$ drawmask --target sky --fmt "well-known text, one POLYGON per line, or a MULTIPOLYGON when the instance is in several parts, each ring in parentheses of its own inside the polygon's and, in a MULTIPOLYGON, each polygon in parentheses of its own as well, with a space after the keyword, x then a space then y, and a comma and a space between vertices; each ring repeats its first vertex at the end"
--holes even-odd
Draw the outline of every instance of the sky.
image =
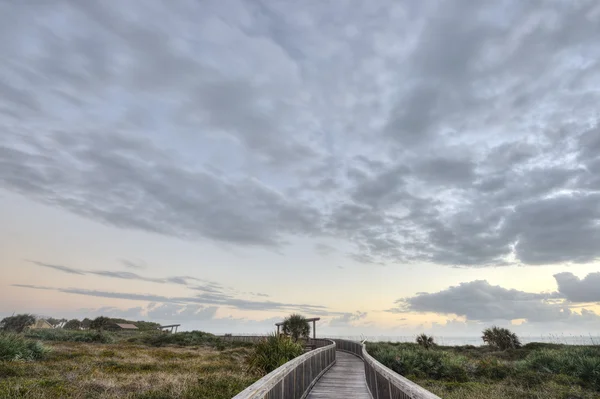
POLYGON ((596 333, 600 328, 600 4, 596 1, 352 1, 215 0, 41 1, 0 1, 0 317, 24 312, 64 318, 105 316, 154 321, 217 333, 266 333, 291 312, 319 318, 318 335, 408 335, 425 332, 441 336, 475 336, 491 325, 507 326, 522 335, 596 333))

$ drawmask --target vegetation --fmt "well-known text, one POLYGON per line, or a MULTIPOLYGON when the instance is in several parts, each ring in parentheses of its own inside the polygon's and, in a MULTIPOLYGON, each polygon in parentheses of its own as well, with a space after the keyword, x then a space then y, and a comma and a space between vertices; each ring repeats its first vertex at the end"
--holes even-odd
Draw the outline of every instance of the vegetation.
POLYGON ((25 332, 25 337, 35 339, 50 341, 75 342, 104 343, 110 343, 115 342, 116 339, 114 335, 103 331, 96 331, 92 330, 88 331, 77 331, 62 329, 32 329, 25 332))
POLYGON ((46 344, 53 349, 43 360, 29 363, 21 362, 0 362, 0 398, 25 398, 29 399, 60 398, 78 399, 91 398, 118 398, 141 399, 177 398, 199 398, 230 399, 255 381, 258 376, 248 373, 243 360, 250 352, 250 348, 234 348, 220 351, 208 346, 194 347, 151 347, 124 342, 108 344, 73 342, 50 342, 46 344))
POLYGON ((416 343, 420 346, 426 349, 429 349, 435 346, 435 344, 433 336, 429 336, 423 333, 419 335, 418 335, 416 339, 416 343))
POLYGON ((103 330, 109 326, 113 323, 110 318, 103 316, 99 316, 92 320, 90 324, 90 329, 99 330, 103 330))
POLYGON ((81 322, 81 328, 84 329, 89 329, 92 321, 88 318, 84 318, 81 322))
POLYGON ((64 324, 63 328, 67 330, 80 330, 81 328, 81 323, 80 321, 76 319, 71 319, 73 320, 70 320, 64 324))
POLYGON ((224 342, 221 338, 209 333, 198 331, 182 332, 171 334, 158 331, 153 332, 148 332, 129 338, 127 342, 142 344, 157 347, 170 346, 212 346, 221 349, 229 347, 249 346, 248 343, 234 342, 224 342))
POLYGON ((493 327, 484 329, 482 338, 484 342, 488 345, 492 347, 500 350, 515 349, 521 347, 520 341, 516 334, 505 328, 493 326, 493 327))
POLYGON ((282 327, 283 333, 292 337, 292 339, 296 342, 301 338, 308 338, 310 335, 310 326, 305 317, 301 315, 297 314, 293 314, 284 320, 282 327))
POLYGON ((247 358, 248 370, 259 375, 265 375, 303 353, 303 346, 299 343, 294 341, 290 337, 273 334, 267 337, 255 345, 251 353, 247 358))
MULTIPOLYGON (((30 340, 19 334, 13 333, 0 333, 0 361, 29 361, 41 359, 48 353, 48 349, 39 342, 30 340)), ((2 376, 0 372, 0 379, 2 376)))
POLYGON ((383 364, 443 398, 447 399, 512 398, 576 399, 598 398, 600 394, 600 346, 576 346, 534 343, 515 348, 500 350, 491 346, 476 347, 472 346, 447 347, 436 346, 428 350, 418 344, 404 343, 367 343, 367 351, 383 364))
POLYGON ((19 314, 3 318, 0 322, 0 331, 20 333, 24 331, 28 327, 34 324, 36 320, 35 316, 30 314, 19 314))

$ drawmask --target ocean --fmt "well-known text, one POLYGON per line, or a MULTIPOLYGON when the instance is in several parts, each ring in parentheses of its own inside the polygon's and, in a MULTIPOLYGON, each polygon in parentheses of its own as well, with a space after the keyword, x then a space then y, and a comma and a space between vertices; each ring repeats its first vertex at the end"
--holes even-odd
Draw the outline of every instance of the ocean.
MULTIPOLYGON (((578 336, 570 335, 524 336, 519 335, 520 340, 524 344, 532 342, 537 342, 561 344, 574 345, 600 345, 600 336, 582 335, 578 336)), ((434 336, 435 342, 440 345, 447 346, 456 346, 467 345, 480 346, 484 344, 480 336, 461 337, 443 336, 434 336)), ((356 336, 331 336, 328 338, 334 338, 347 339, 357 341, 361 341, 366 338, 368 342, 415 342, 415 336, 368 336, 364 337, 356 336)))

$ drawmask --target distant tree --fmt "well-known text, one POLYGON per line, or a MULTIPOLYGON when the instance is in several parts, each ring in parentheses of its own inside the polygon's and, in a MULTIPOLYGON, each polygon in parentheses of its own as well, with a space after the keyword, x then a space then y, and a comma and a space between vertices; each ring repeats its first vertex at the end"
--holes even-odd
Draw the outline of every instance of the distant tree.
POLYGON ((509 330, 505 328, 501 328, 496 326, 490 328, 486 328, 483 332, 482 338, 484 342, 491 347, 501 350, 513 349, 521 347, 521 343, 517 335, 509 330))
POLYGON ((88 318, 84 318, 81 322, 81 327, 84 329, 89 329, 92 322, 92 320, 88 318))
POLYGON ((429 349, 435 346, 434 336, 429 336, 423 333, 419 335, 418 335, 416 339, 416 343, 422 347, 426 349, 429 349))
POLYGON ((71 320, 70 320, 64 324, 63 328, 69 330, 79 330, 81 326, 82 323, 77 319, 73 319, 71 320))
POLYGON ((308 322, 304 316, 297 314, 293 314, 284 320, 282 327, 283 332, 292 337, 295 343, 301 338, 308 338, 310 334, 310 326, 308 322))
POLYGON ((53 318, 54 317, 50 317, 45 319, 53 328, 55 328, 61 323, 61 319, 53 318))
POLYGON ((99 330, 103 330, 109 327, 113 324, 113 322, 110 318, 102 316, 100 316, 91 321, 90 326, 91 329, 99 330))
POLYGON ((20 314, 6 317, 0 321, 0 330, 13 332, 20 333, 24 331, 28 327, 34 324, 36 320, 35 316, 30 314, 20 314))

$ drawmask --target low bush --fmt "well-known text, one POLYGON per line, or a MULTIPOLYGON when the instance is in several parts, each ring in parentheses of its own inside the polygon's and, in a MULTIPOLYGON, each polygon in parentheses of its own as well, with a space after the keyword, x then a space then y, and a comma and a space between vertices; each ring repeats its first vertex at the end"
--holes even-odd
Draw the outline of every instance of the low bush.
POLYGON ((303 346, 299 343, 295 342, 289 337, 274 334, 267 337, 254 345, 254 349, 248 357, 247 362, 249 371, 258 374, 265 375, 303 353, 303 346))
POLYGON ((475 370, 475 375, 478 377, 482 377, 494 380, 498 380, 503 379, 510 375, 513 371, 513 368, 510 364, 497 359, 497 358, 489 356, 482 359, 478 361, 475 370))
POLYGON ((151 346, 160 347, 168 345, 183 346, 216 346, 221 340, 220 338, 212 334, 200 331, 196 331, 173 333, 166 333, 158 331, 153 332, 149 332, 130 338, 127 342, 147 344, 151 346))
POLYGON ((394 347, 383 344, 372 344, 367 346, 367 349, 370 354, 387 367, 400 374, 406 376, 414 376, 418 378, 429 378, 438 380, 462 382, 469 380, 469 365, 467 359, 463 356, 455 355, 442 351, 425 349, 416 345, 408 346, 407 345, 394 347))
POLYGON ((437 347, 427 350, 415 344, 367 343, 367 351, 380 362, 394 371, 422 385, 428 386, 442 396, 452 393, 449 397, 486 397, 483 393, 487 389, 514 397, 539 397, 526 395, 536 392, 546 392, 543 397, 556 398, 596 398, 600 388, 600 346, 575 346, 548 344, 528 344, 523 347, 500 351, 489 346, 475 347, 437 347), (470 396, 463 392, 469 384, 476 383, 477 391, 470 396), (577 396, 580 392, 588 396, 577 396))
POLYGON ((562 374, 567 376, 579 378, 583 385, 591 386, 600 391, 600 347, 578 347, 572 348, 564 347, 560 349, 544 349, 532 351, 524 360, 518 363, 517 367, 521 369, 525 369, 547 374, 562 374))
POLYGON ((89 330, 91 331, 79 331, 59 329, 35 329, 33 330, 29 330, 24 334, 28 338, 37 339, 47 341, 79 342, 96 343, 111 343, 115 341, 115 337, 109 333, 101 331, 89 330))
POLYGON ((37 341, 26 339, 23 335, 11 333, 0 334, 0 361, 29 361, 41 359, 50 351, 43 344, 37 341))

